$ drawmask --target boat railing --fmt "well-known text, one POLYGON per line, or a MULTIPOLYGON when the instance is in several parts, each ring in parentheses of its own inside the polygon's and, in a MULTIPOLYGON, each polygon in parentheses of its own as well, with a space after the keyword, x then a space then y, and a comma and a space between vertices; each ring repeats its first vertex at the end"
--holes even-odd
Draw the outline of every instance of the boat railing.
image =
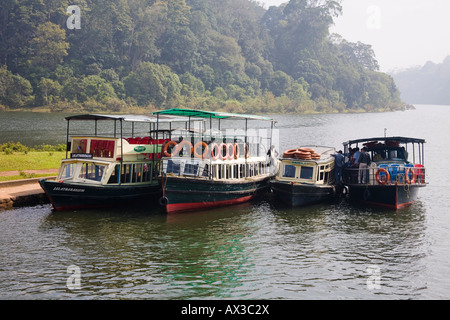
POLYGON ((176 157, 172 158, 164 158, 161 169, 164 175, 168 176, 189 177, 194 177, 204 179, 212 179, 216 180, 249 178, 269 174, 271 168, 267 164, 264 158, 253 158, 252 161, 240 161, 236 159, 233 161, 211 161, 208 159, 204 159, 181 157, 176 157))
POLYGON ((358 168, 348 167, 344 169, 343 178, 345 184, 358 185, 356 184, 371 185, 419 185, 426 184, 426 169, 423 165, 417 164, 407 164, 403 165, 397 164, 383 164, 377 165, 373 163, 366 168, 358 168))

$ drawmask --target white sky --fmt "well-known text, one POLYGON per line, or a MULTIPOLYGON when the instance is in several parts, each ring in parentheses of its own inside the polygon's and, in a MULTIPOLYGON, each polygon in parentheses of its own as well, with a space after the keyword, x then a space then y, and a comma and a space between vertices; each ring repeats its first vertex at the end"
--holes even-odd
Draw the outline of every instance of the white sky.
MULTIPOLYGON (((450 55, 450 0, 342 0, 343 14, 336 21, 335 25, 329 32, 340 34, 345 39, 352 42, 360 41, 366 44, 371 44, 382 71, 387 72, 413 66, 423 66, 428 60, 437 63, 441 63, 447 55, 450 55)), ((289 0, 260 0, 267 8, 271 5, 278 5, 289 0)))

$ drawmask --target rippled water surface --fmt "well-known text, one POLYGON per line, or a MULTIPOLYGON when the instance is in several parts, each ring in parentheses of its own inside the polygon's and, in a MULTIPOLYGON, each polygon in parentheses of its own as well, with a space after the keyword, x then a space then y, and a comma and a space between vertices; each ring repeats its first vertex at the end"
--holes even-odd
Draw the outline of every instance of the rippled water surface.
MULTIPOLYGON (((384 135, 384 127, 389 135, 402 135, 427 139, 425 156, 429 186, 421 190, 419 202, 399 211, 360 207, 345 202, 294 209, 281 207, 272 201, 270 195, 252 203, 200 212, 166 215, 158 208, 134 208, 88 211, 52 212, 50 205, 21 208, 0 212, 0 298, 7 299, 444 299, 450 298, 450 282, 447 275, 450 270, 449 174, 442 163, 449 157, 447 120, 450 115, 450 106, 419 106, 415 111, 375 114, 277 116, 281 150, 303 144, 316 144, 333 146, 340 149, 344 140, 384 135), (79 286, 71 287, 74 272, 73 266, 79 273, 79 286)), ((50 135, 56 139, 65 133, 65 123, 52 115, 51 120, 58 129, 50 135)), ((52 127, 45 115, 38 115, 43 119, 35 122, 42 126, 52 127)), ((3 125, 0 134, 14 130, 3 125)), ((23 130, 18 119, 15 125, 18 131, 23 130)), ((46 132, 36 139, 45 142, 46 132)))

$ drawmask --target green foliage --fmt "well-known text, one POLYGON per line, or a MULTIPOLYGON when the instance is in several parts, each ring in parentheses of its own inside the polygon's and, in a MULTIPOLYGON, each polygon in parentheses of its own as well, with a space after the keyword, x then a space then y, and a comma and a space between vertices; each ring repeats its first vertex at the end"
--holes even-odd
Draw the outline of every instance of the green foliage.
POLYGON ((378 65, 371 47, 360 42, 352 43, 328 32, 334 18, 342 13, 340 1, 326 0, 291 0, 278 7, 270 7, 267 11, 255 0, 81 0, 76 3, 81 9, 81 29, 70 30, 66 28, 68 0, 35 1, 31 0, 7 0, 0 3, 0 64, 4 65, 0 70, 0 109, 37 108, 53 111, 79 112, 84 111, 127 112, 147 112, 151 110, 179 106, 255 113, 292 112, 343 112, 359 110, 389 110, 401 108, 399 93, 392 78, 378 72, 378 65))

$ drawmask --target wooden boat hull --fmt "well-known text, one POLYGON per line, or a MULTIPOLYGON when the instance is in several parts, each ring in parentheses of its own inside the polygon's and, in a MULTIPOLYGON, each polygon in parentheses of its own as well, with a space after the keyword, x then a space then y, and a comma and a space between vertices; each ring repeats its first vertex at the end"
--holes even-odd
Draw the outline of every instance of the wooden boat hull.
POLYGON ((268 190, 269 186, 268 184, 270 177, 264 177, 252 179, 238 180, 228 180, 224 181, 200 179, 182 178, 166 176, 163 182, 163 195, 162 202, 164 202, 167 213, 201 210, 210 208, 226 206, 247 202, 256 197, 263 192, 268 190))
POLYGON ((305 206, 319 203, 323 202, 330 201, 334 198, 335 194, 335 190, 334 186, 330 185, 318 185, 298 184, 294 184, 290 182, 276 181, 270 181, 271 188, 274 194, 276 200, 293 207, 305 206))
POLYGON ((365 204, 384 207, 392 209, 399 209, 413 203, 417 200, 419 189, 426 186, 425 184, 420 184, 408 185, 402 184, 394 185, 396 184, 388 185, 351 185, 347 185, 351 202, 352 201, 360 202, 365 204))
POLYGON ((57 211, 83 209, 109 207, 115 206, 130 205, 142 203, 149 204, 155 203, 155 207, 162 193, 159 183, 134 185, 114 185, 110 186, 75 183, 66 183, 42 179, 39 182, 49 199, 53 207, 57 211))

